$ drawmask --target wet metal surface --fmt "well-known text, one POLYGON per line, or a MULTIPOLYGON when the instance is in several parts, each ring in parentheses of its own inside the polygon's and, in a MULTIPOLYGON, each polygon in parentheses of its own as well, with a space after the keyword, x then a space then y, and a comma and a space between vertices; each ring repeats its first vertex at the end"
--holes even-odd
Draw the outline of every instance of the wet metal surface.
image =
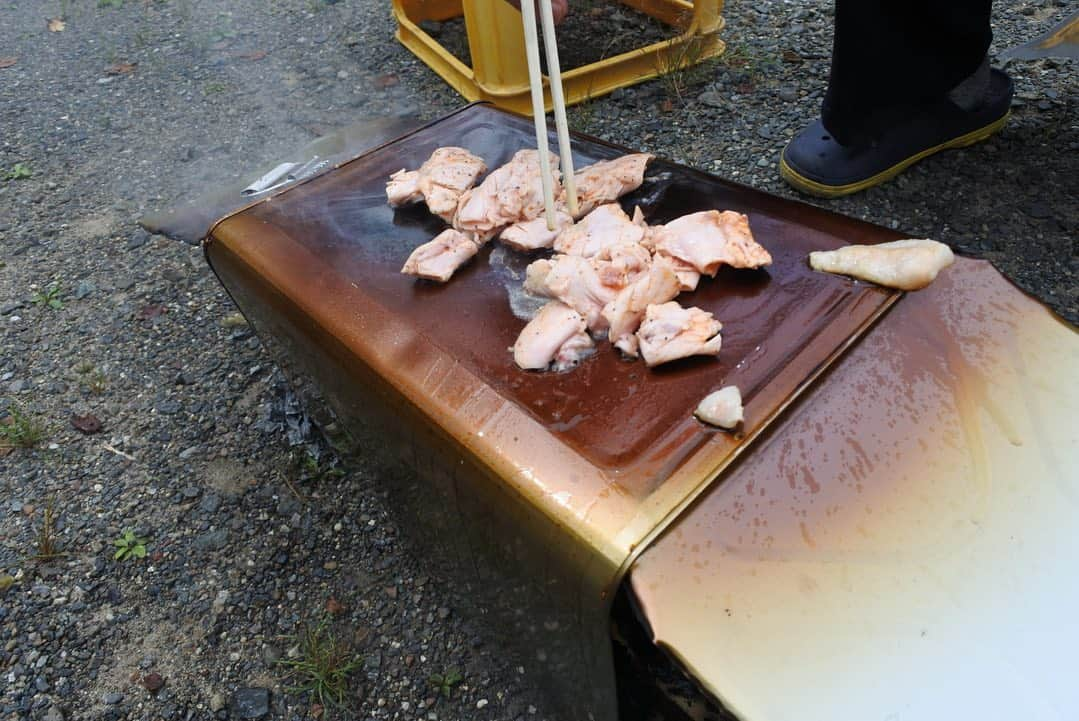
POLYGON ((1079 335, 1001 277, 988 263, 960 258, 926 290, 909 294, 760 440, 753 453, 740 462, 639 559, 630 576, 634 591, 660 643, 666 646, 727 706, 752 721, 951 718, 1060 720, 1079 718, 1079 694, 1072 656, 1079 639, 1074 609, 1079 607, 1079 536, 1075 531, 1079 510, 1079 398, 1079 335))
MULTIPOLYGON (((566 700, 570 716, 612 719, 615 713, 607 624, 608 605, 630 562, 778 413, 899 297, 896 293, 809 271, 804 259, 809 250, 896 239, 894 232, 740 187, 674 164, 655 161, 644 186, 623 204, 639 203, 650 221, 663 222, 683 213, 716 208, 748 212, 756 237, 776 258, 768 271, 724 273, 681 300, 713 312, 724 324, 724 349, 718 359, 695 359, 650 372, 639 362, 625 362, 606 345, 579 368, 567 374, 533 374, 517 370, 508 349, 524 324, 511 304, 515 263, 488 264, 494 243, 444 287, 398 273, 411 249, 435 236, 443 224, 420 207, 395 210, 385 204, 384 180, 399 167, 417 167, 438 145, 463 145, 496 167, 530 142, 531 122, 484 106, 472 106, 320 176, 298 184, 219 223, 205 246, 212 267, 297 384, 323 397, 358 453, 387 455, 409 471, 382 479, 419 536, 427 536, 461 584, 462 594, 507 634, 566 700), (727 384, 739 384, 746 402, 745 432, 737 436, 706 428, 691 416, 703 396, 727 384)), ((576 167, 626 151, 579 137, 574 146, 576 167)))

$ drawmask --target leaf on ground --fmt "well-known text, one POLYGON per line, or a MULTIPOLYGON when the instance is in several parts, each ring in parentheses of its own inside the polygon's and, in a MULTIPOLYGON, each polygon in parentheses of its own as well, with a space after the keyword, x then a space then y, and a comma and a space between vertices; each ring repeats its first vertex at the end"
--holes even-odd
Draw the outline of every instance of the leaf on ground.
POLYGON ((89 435, 97 433, 103 430, 103 424, 94 414, 87 414, 85 415, 73 415, 71 418, 71 423, 74 428, 84 434, 89 435))
POLYGON ((0 69, 6 68, 14 66, 17 62, 18 58, 16 57, 0 57, 0 69))
POLYGON ((65 21, 61 17, 47 18, 47 31, 56 33, 65 31, 66 25, 65 21))
POLYGON ((785 49, 782 53, 782 61, 789 63, 801 63, 805 60, 800 54, 793 50, 789 49, 785 49))
POLYGON ((336 598, 330 596, 325 605, 325 609, 329 614, 334 616, 339 615, 346 609, 336 598))
POLYGON ((669 99, 664 99, 660 105, 660 110, 665 113, 673 112, 674 107, 673 102, 669 99))
POLYGON ((268 53, 264 50, 257 50, 240 54, 239 58, 250 61, 257 61, 266 57, 268 53))
POLYGON ((142 685, 152 694, 156 695, 164 685, 164 678, 155 672, 151 672, 142 678, 142 685))
POLYGON ((392 73, 390 74, 386 74, 376 77, 373 84, 378 88, 382 89, 391 87, 397 85, 399 82, 399 77, 392 73))
POLYGON ((247 321, 242 313, 232 313, 220 320, 223 327, 234 328, 247 326, 247 321))
POLYGON ((158 317, 167 312, 166 306, 158 304, 151 304, 145 306, 140 309, 137 315, 139 320, 150 320, 158 317))
POLYGON ((133 72, 137 68, 137 63, 121 62, 122 63, 117 63, 105 69, 106 74, 113 75, 128 74, 133 72))

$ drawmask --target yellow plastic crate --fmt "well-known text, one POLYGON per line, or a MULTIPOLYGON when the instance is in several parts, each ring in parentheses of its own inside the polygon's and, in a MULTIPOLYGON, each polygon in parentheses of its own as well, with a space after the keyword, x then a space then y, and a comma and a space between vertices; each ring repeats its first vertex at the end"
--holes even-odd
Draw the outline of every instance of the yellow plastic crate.
MULTIPOLYGON (((396 38, 469 100, 488 100, 501 107, 519 113, 531 113, 530 92, 520 13, 502 0, 393 0, 393 11, 398 23, 396 38), (420 27, 422 21, 444 21, 464 15, 473 66, 469 67, 453 55, 420 27)), ((717 36, 724 24, 721 14, 722 0, 621 0, 625 4, 681 31, 674 37, 573 69, 563 69, 562 76, 566 103, 573 104, 688 66, 721 54, 726 46, 717 36)), ((551 107, 549 88, 546 93, 547 109, 551 107)))

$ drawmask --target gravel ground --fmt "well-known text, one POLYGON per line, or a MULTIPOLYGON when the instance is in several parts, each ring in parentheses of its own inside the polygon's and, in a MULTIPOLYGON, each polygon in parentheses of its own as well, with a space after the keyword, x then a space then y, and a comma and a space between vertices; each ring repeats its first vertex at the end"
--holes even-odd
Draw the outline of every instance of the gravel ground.
MULTIPOLYGON (((549 701, 500 649, 485 643, 481 627, 455 614, 448 589, 417 564, 389 515, 373 468, 340 468, 316 446, 290 445, 288 409, 281 377, 206 268, 199 250, 139 231, 136 218, 226 181, 331 129, 371 115, 416 114, 433 119, 463 102, 393 39, 389 3, 306 0, 102 0, 82 2, 9 2, 0 7, 0 170, 12 179, 0 181, 0 408, 16 408, 43 428, 38 447, 0 453, 0 719, 117 719, 302 718, 318 712, 310 695, 291 693, 278 660, 294 651, 293 635, 327 617, 340 642, 363 659, 348 694, 356 719, 554 719, 549 701), (56 499, 58 559, 33 561, 50 496, 56 499), (112 542, 129 528, 145 539, 146 559, 116 561, 112 542), (464 677, 448 698, 438 696, 429 679, 454 668, 464 677), (54 33, 45 22, 64 13, 65 27, 54 33)), ((1075 62, 1046 61, 1012 64, 1018 94, 1012 122, 995 140, 922 163, 895 183, 828 205, 842 212, 942 240, 987 258, 1074 323, 1079 316, 1075 278, 1079 150, 1075 62)), ((691 164, 769 191, 792 196, 776 176, 776 156, 786 139, 815 114, 826 79, 832 17, 828 2, 731 3, 726 10, 730 58, 709 68, 625 90, 573 109, 573 127, 691 164)), ((1024 40, 1076 9, 1075 1, 1000 3, 995 51, 1024 40)))

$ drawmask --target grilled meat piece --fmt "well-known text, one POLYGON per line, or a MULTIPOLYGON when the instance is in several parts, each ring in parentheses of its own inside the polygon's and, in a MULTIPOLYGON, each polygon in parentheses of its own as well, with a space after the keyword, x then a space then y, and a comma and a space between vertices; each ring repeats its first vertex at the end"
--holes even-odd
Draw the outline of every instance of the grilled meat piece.
MULTIPOLYGON (((616 295, 618 289, 604 286, 594 264, 588 259, 577 256, 559 255, 548 261, 540 261, 546 264, 546 270, 542 272, 542 285, 538 281, 531 286, 541 292, 537 293, 560 301, 579 313, 585 320, 588 327, 594 331, 603 331, 606 325, 601 316, 601 312, 605 304, 616 295)), ((540 272, 530 273, 526 272, 526 278, 538 279, 540 272)))
POLYGON ((631 220, 618 204, 610 203, 597 208, 575 224, 561 231, 555 239, 553 245, 557 252, 589 258, 598 254, 606 247, 624 243, 638 243, 644 238, 645 228, 631 220))
POLYGON ((519 251, 529 251, 546 248, 550 248, 559 232, 573 224, 573 219, 566 211, 558 210, 555 214, 555 230, 548 230, 545 216, 542 214, 538 217, 530 220, 518 222, 506 228, 498 237, 501 242, 519 251))
POLYGON ((551 301, 545 305, 520 333, 513 348, 515 362, 522 369, 545 370, 554 362, 554 370, 563 370, 574 366, 594 350, 594 343, 587 333, 585 319, 570 307, 558 301, 551 301))
POLYGON ((653 259, 653 263, 664 264, 673 270, 679 281, 681 291, 686 292, 692 292, 697 288, 701 274, 697 271, 695 267, 680 259, 670 256, 657 253, 653 259))
POLYGON ((695 411, 694 415, 703 422, 726 429, 733 429, 744 420, 742 400, 740 390, 735 386, 727 386, 710 394, 702 400, 695 411))
MULTIPOLYGON (((608 323, 602 312, 605 306, 613 301, 622 290, 646 273, 651 265, 651 257, 647 250, 635 243, 626 243, 606 248, 598 255, 591 258, 561 254, 549 259, 540 259, 529 265, 526 271, 525 289, 532 294, 553 298, 561 301, 581 314, 592 332, 601 333, 607 329, 608 323)), ((641 305, 641 314, 645 305, 641 305)))
POLYGON ((677 259, 702 274, 714 277, 720 266, 727 265, 737 268, 756 268, 772 263, 771 255, 755 241, 750 230, 747 216, 731 211, 710 210, 682 216, 664 225, 650 226, 648 242, 657 254, 677 259))
MULTIPOLYGON (((480 185, 466 191, 460 198, 452 223, 459 230, 473 233, 479 242, 485 242, 507 226, 540 217, 545 212, 538 153, 535 149, 525 149, 517 152, 511 161, 491 172, 480 185)), ((561 191, 558 166, 559 157, 550 153, 549 159, 554 179, 556 197, 561 191)))
POLYGON ((852 245, 832 251, 819 251, 810 253, 809 262, 815 270, 851 276, 884 286, 909 291, 924 288, 934 280, 940 271, 954 262, 954 256, 948 245, 928 239, 907 239, 870 246, 852 245))
POLYGON ((478 252, 479 246, 467 235, 451 228, 444 231, 432 240, 416 248, 411 254, 400 272, 440 282, 447 282, 457 269, 478 252))
POLYGON ((424 200, 431 212, 437 215, 447 222, 451 221, 456 210, 459 199, 464 192, 473 186, 479 176, 487 170, 483 159, 462 148, 450 146, 436 149, 417 171, 409 171, 402 169, 391 175, 386 189, 389 204, 395 207, 424 200))
POLYGON ((578 219, 586 215, 599 206, 615 201, 623 195, 636 189, 642 184, 646 164, 655 157, 651 154, 640 153, 625 155, 611 160, 601 161, 581 169, 574 174, 578 197, 578 219))
POLYGON ((672 300, 680 291, 680 284, 674 271, 667 265, 660 263, 652 263, 645 272, 641 274, 630 284, 621 290, 616 297, 605 305, 601 313, 609 326, 608 337, 613 344, 629 356, 636 357, 638 353, 638 339, 635 335, 648 308, 672 300))
POLYGON ((676 302, 669 302, 657 305, 648 305, 645 317, 637 333, 641 354, 647 366, 652 367, 678 359, 696 355, 718 355, 721 345, 721 323, 713 318, 712 314, 695 307, 684 308, 676 302))

